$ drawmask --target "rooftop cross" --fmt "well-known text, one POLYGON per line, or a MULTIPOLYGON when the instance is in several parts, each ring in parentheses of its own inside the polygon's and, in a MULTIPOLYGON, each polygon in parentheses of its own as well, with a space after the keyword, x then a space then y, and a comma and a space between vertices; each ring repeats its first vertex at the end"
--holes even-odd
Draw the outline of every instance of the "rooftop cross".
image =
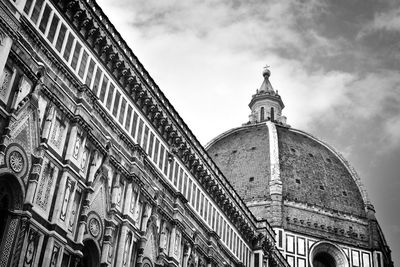
POLYGON ((269 69, 270 65, 265 65, 264 69, 262 73, 265 78, 269 77, 271 75, 271 71, 269 69))

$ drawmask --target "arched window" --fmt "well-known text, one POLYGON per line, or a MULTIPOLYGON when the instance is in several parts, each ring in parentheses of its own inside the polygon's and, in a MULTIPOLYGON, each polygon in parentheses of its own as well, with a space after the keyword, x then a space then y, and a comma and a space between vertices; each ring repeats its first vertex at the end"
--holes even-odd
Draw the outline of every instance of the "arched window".
POLYGON ((274 121, 275 119, 275 112, 274 107, 271 107, 270 111, 270 115, 271 121, 274 121))
POLYGON ((260 121, 264 121, 264 117, 265 113, 264 107, 261 107, 260 112, 260 121))

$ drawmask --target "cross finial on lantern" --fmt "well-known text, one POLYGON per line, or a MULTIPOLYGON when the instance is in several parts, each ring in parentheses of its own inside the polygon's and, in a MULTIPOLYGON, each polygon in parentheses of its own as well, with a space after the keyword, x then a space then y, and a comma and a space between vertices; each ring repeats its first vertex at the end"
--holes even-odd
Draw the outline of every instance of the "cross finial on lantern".
POLYGON ((265 65, 264 69, 262 73, 264 77, 269 77, 271 73, 271 71, 269 69, 270 66, 269 65, 265 65))

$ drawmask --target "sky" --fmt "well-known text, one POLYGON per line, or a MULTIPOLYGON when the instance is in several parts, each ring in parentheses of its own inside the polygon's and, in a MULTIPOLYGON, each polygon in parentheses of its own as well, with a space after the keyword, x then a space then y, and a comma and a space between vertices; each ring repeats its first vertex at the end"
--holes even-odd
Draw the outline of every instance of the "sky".
POLYGON ((392 257, 396 267, 400 262, 400 76, 400 0, 298 0, 294 1, 256 0, 243 1, 233 0, 97 0, 100 6, 203 146, 218 134, 247 122, 250 111, 248 107, 251 97, 263 81, 262 72, 264 65, 270 65, 271 74, 270 80, 274 88, 278 90, 286 106, 283 112, 292 127, 306 131, 328 143, 340 151, 358 172, 376 210, 376 214, 392 252, 392 257))

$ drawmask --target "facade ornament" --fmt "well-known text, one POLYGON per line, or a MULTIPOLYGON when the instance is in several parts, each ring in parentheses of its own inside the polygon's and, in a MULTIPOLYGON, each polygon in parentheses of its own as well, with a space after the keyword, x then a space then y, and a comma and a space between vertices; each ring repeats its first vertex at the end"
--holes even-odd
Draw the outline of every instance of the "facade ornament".
POLYGON ((183 262, 183 267, 188 267, 190 255, 191 255, 192 248, 191 244, 187 241, 185 241, 184 244, 183 262))
POLYGON ((12 170, 17 173, 20 173, 24 168, 24 163, 25 165, 24 159, 20 152, 18 151, 13 151, 10 153, 9 160, 9 165, 12 170))
POLYGON ((89 231, 92 236, 96 238, 99 236, 101 229, 100 223, 97 218, 93 217, 94 218, 91 218, 88 225, 89 231))
POLYGON ((37 80, 34 84, 33 86, 32 97, 32 102, 35 107, 38 108, 38 105, 39 95, 43 87, 44 82, 44 78, 47 72, 46 69, 45 65, 41 62, 39 62, 38 65, 38 69, 36 75, 37 80))

